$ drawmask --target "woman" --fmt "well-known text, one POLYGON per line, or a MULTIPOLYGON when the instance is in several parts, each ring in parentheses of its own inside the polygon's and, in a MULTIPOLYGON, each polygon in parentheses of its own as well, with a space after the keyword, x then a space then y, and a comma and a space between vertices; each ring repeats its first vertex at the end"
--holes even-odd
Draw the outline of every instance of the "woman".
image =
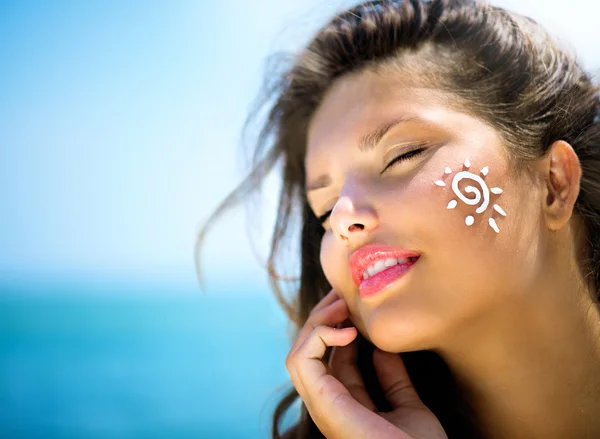
POLYGON ((569 52, 560 48, 535 21, 490 5, 466 0, 368 1, 334 17, 283 72, 278 82, 269 86, 265 102, 271 104, 268 121, 261 134, 253 172, 222 205, 215 215, 258 186, 266 172, 280 161, 283 172, 283 187, 270 258, 270 276, 277 296, 299 331, 285 362, 295 387, 276 408, 272 437, 279 438, 280 419, 299 395, 303 403, 300 421, 283 436, 289 438, 545 438, 600 438, 600 315, 598 306, 600 273, 600 91, 569 52), (296 213, 301 221, 301 274, 292 299, 285 301, 277 265, 296 213))

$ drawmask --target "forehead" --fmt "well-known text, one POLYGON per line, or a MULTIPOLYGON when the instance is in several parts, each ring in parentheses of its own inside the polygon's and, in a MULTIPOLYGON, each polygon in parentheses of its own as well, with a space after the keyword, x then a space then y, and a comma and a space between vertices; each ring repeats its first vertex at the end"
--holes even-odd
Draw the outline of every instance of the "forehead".
POLYGON ((408 81, 364 71, 339 78, 332 85, 325 95, 322 102, 315 112, 308 127, 307 139, 306 166, 316 157, 330 150, 327 146, 345 144, 355 144, 361 136, 385 122, 394 119, 417 118, 433 122, 443 120, 444 114, 450 110, 448 103, 452 101, 449 95, 437 89, 418 87, 415 81, 408 81))

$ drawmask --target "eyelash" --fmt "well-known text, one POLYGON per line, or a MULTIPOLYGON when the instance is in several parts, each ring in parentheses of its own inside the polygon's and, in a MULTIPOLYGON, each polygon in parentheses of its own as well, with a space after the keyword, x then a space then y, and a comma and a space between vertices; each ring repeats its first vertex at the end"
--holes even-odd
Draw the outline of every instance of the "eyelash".
POLYGON ((397 157, 392 160, 387 164, 382 172, 383 173, 384 172, 389 168, 405 160, 409 160, 414 157, 422 153, 425 149, 423 148, 417 148, 397 157))
MULTIPOLYGON (((382 172, 382 173, 391 167, 392 167, 402 161, 409 160, 414 157, 422 153, 426 148, 417 148, 397 157, 390 161, 385 167, 382 172)), ((330 210, 324 214, 319 217, 318 218, 319 223, 323 224, 327 220, 330 215, 332 211, 330 210)))

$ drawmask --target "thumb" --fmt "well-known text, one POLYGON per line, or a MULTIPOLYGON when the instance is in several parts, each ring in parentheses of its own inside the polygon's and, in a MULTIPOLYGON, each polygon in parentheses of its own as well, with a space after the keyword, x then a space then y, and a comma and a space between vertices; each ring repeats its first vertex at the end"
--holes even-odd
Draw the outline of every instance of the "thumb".
POLYGON ((411 381, 403 361, 399 354, 386 352, 376 347, 373 353, 373 361, 380 384, 388 401, 394 409, 404 406, 417 407, 423 407, 424 405, 417 393, 411 381))

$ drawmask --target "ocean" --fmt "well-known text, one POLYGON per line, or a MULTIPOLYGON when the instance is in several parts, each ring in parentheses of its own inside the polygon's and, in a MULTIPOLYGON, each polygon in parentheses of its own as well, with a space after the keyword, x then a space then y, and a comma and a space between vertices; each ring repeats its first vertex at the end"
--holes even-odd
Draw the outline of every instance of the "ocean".
MULTIPOLYGON (((129 287, 95 288, 70 286, 45 288, 37 286, 35 291, 3 288, 0 297, 0 438, 88 439, 147 438, 266 439, 270 437, 271 416, 276 403, 292 385, 284 363, 290 345, 287 322, 270 292, 230 293, 203 291, 183 293, 169 290, 145 292, 142 287, 133 292, 129 287)), ((293 414, 286 418, 285 425, 294 420, 293 414)))

